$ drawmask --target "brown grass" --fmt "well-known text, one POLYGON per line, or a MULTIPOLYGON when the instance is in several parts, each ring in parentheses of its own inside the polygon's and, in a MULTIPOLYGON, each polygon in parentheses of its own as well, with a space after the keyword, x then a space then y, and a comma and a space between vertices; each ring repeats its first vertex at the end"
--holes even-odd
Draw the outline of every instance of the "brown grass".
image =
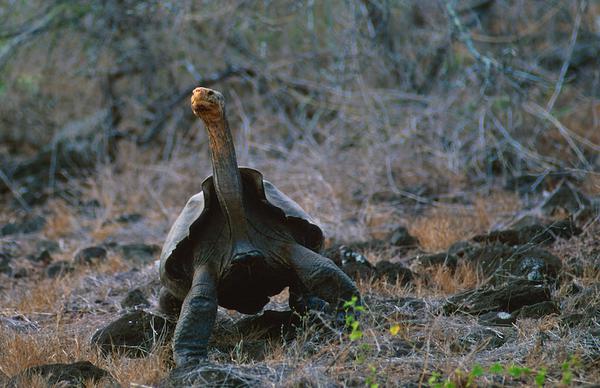
POLYGON ((74 208, 70 206, 61 200, 53 200, 49 202, 48 207, 50 214, 47 218, 47 222, 44 229, 44 233, 48 238, 55 239, 67 236, 73 232, 73 228, 78 224, 78 218, 74 208))
POLYGON ((435 266, 426 270, 430 277, 429 281, 429 285, 436 293, 443 295, 448 295, 474 288, 480 285, 483 279, 481 275, 476 268, 468 263, 460 263, 455 270, 442 266, 435 266))
POLYGON ((454 209, 443 207, 433 209, 427 212, 423 217, 419 217, 409 228, 410 233, 418 239, 420 247, 427 251, 434 252, 446 249, 454 243, 482 232, 490 225, 486 214, 480 214, 464 209, 454 209))

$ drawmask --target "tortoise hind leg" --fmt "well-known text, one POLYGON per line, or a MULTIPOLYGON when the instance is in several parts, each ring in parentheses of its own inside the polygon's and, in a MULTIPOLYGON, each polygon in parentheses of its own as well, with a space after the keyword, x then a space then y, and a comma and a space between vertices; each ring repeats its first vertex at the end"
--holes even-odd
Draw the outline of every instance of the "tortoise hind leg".
POLYGON ((196 269, 192 283, 191 289, 183 302, 179 319, 176 326, 173 338, 173 355, 175 363, 179 367, 191 364, 207 357, 207 350, 208 344, 216 317, 217 311, 217 294, 215 276, 206 266, 202 266, 196 269))
POLYGON ((297 286, 290 286, 289 291, 289 301, 288 301, 290 309, 300 314, 303 314, 310 310, 326 312, 329 304, 322 299, 311 295, 312 294, 303 288, 305 287, 296 285, 297 286))
MULTIPOLYGON (((282 257, 287 257, 290 265, 298 277, 300 282, 310 295, 324 300, 336 307, 338 311, 342 310, 344 301, 350 300, 354 296, 359 297, 360 293, 353 281, 330 260, 298 244, 290 244, 283 247, 282 257)), ((290 303, 298 303, 291 300, 290 303)))

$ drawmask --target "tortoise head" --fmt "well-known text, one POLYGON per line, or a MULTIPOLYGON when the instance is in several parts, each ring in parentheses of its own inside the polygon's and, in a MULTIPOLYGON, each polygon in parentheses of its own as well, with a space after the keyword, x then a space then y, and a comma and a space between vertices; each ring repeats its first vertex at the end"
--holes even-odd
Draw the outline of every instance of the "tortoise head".
POLYGON ((198 87, 193 90, 191 101, 191 106, 195 115, 200 118, 206 123, 220 120, 224 117, 225 107, 225 101, 223 95, 219 92, 208 88, 198 87))

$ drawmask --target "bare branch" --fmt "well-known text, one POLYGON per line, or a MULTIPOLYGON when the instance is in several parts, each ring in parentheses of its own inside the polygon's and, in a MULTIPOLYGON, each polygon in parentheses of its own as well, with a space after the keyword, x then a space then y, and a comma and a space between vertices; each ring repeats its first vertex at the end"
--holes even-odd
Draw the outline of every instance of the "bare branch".
POLYGON ((546 110, 549 114, 551 112, 556 101, 561 91, 564 81, 567 70, 568 70, 580 27, 583 14, 587 5, 587 0, 580 0, 578 10, 576 15, 572 32, 566 56, 561 68, 557 82, 555 86, 554 91, 546 106, 546 110))
MULTIPOLYGON (((523 105, 524 109, 529 113, 541 119, 546 120, 553 124, 557 128, 559 132, 567 142, 580 161, 585 167, 587 169, 591 169, 591 165, 586 158, 573 139, 575 134, 563 125, 560 121, 550 114, 550 112, 533 102, 528 102, 523 105)), ((600 151, 600 147, 592 143, 585 139, 586 145, 595 150, 596 151, 600 151)), ((578 138, 579 142, 584 139, 578 138)))
POLYGON ((537 75, 505 65, 493 58, 489 56, 481 54, 474 45, 471 35, 463 25, 460 20, 450 0, 445 0, 445 6, 447 11, 454 26, 458 33, 459 40, 464 43, 468 50, 474 58, 474 59, 482 64, 487 72, 491 69, 522 80, 533 82, 548 83, 544 79, 537 75))
POLYGON ((146 144, 153 140, 160 132, 168 119, 173 109, 185 99, 189 97, 193 89, 198 85, 211 86, 228 78, 244 74, 255 74, 251 68, 234 66, 229 66, 224 70, 213 73, 205 77, 197 76, 194 84, 187 87, 174 94, 167 102, 156 102, 151 104, 151 106, 162 106, 162 108, 149 128, 138 141, 138 144, 146 144))
POLYGON ((58 6, 46 13, 39 20, 32 22, 31 26, 25 29, 17 35, 13 36, 4 46, 0 48, 0 70, 4 67, 15 50, 19 47, 31 40, 34 36, 48 28, 62 12, 62 7, 58 6))

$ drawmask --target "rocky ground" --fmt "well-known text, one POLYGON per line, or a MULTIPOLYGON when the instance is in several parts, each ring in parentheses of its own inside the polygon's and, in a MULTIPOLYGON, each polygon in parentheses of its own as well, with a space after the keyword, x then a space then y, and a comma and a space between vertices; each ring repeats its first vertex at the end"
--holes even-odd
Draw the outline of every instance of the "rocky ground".
POLYGON ((209 362, 193 370, 174 370, 168 343, 174 324, 155 314, 158 289, 157 261, 164 232, 156 221, 138 213, 122 214, 107 221, 98 216, 98 205, 92 201, 75 211, 51 203, 35 215, 13 216, 0 228, 0 349, 0 381, 11 386, 43 386, 62 383, 68 386, 179 386, 193 384, 200 386, 394 386, 591 385, 600 381, 600 225, 598 215, 599 197, 581 191, 579 182, 561 177, 546 184, 547 191, 529 192, 526 185, 516 187, 519 197, 512 190, 503 190, 488 200, 498 206, 501 198, 518 198, 501 213, 482 206, 471 208, 477 216, 464 216, 472 197, 468 194, 458 201, 431 200, 427 205, 402 197, 383 198, 387 205, 411 209, 413 222, 373 234, 376 238, 365 241, 329 241, 326 254, 359 283, 365 306, 348 305, 348 310, 363 309, 356 323, 336 324, 331 316, 315 312, 301 318, 288 311, 286 294, 275 297, 260 316, 248 316, 220 309, 217 327, 212 341, 209 362), (477 234, 463 225, 484 217, 492 219, 493 231, 477 234))

